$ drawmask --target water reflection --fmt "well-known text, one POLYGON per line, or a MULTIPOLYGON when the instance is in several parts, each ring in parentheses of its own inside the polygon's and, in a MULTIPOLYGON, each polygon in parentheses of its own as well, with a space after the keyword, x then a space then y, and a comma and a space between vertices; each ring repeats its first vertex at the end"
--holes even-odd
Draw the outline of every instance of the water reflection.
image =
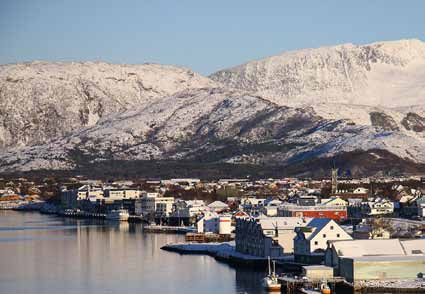
POLYGON ((235 270, 227 265, 217 262, 209 256, 193 256, 181 255, 161 250, 161 246, 170 242, 184 241, 184 236, 178 235, 153 234, 143 233, 141 224, 117 223, 71 219, 65 219, 33 213, 6 212, 0 211, 0 226, 9 228, 0 232, 0 293, 56 293, 147 293, 236 293, 235 270))
POLYGON ((167 243, 184 241, 184 236, 164 234, 144 233, 141 224, 78 219, 62 218, 34 213, 0 211, 0 293, 38 294, 111 293, 133 293, 154 294, 182 293, 193 294, 244 293, 249 294, 266 293, 259 284, 267 269, 243 267, 234 268, 205 255, 181 255, 159 249, 167 243))

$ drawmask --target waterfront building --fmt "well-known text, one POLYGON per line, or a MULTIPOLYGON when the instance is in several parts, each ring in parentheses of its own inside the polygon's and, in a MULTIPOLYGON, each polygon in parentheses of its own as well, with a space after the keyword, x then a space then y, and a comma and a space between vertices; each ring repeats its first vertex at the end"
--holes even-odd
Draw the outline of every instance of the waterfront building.
POLYGON ((109 199, 110 201, 128 199, 136 199, 140 198, 141 192, 140 190, 134 189, 124 189, 106 188, 108 189, 104 189, 104 197, 109 199))
POLYGON ((140 201, 136 201, 136 209, 135 213, 139 215, 143 215, 145 216, 150 215, 154 216, 155 215, 159 217, 163 217, 167 216, 171 213, 174 202, 174 197, 163 197, 156 193, 149 193, 143 192, 140 201))
POLYGON ((246 254, 263 257, 268 257, 275 258, 282 257, 284 253, 292 253, 294 249, 294 244, 293 240, 295 236, 295 228, 306 226, 310 219, 299 217, 261 217, 254 219, 237 219, 236 224, 235 237, 236 251, 246 254))
POLYGON ((206 203, 202 200, 178 200, 173 203, 172 210, 170 214, 169 219, 170 224, 174 224, 179 225, 183 224, 187 225, 196 223, 199 216, 203 215, 207 211, 209 211, 208 207, 204 204, 206 203))
POLYGON ((314 218, 305 227, 299 227, 295 229, 296 235, 294 239, 294 251, 295 261, 308 264, 318 264, 323 260, 325 249, 326 251, 328 241, 335 240, 352 240, 352 237, 340 226, 332 219, 320 218, 314 218))
POLYGON ((211 211, 207 211, 203 217, 197 222, 197 229, 198 233, 213 233, 223 235, 230 235, 232 231, 231 220, 231 215, 220 215, 216 213, 211 211))
POLYGON ((375 240, 357 240, 335 241, 329 241, 325 256, 325 265, 333 267, 335 274, 343 277, 350 282, 361 280, 410 279, 415 279, 419 273, 424 271, 425 265, 425 239, 403 240, 397 239, 375 240))
POLYGON ((63 189, 61 192, 61 207, 64 209, 73 209, 77 208, 77 190, 73 189, 71 190, 63 189))

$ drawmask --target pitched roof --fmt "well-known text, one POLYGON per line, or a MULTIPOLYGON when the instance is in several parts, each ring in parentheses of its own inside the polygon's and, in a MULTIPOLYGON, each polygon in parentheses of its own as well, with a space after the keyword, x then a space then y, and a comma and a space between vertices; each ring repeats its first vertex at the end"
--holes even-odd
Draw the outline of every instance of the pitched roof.
POLYGON ((313 232, 308 236, 306 236, 306 239, 310 240, 312 239, 332 220, 327 218, 313 218, 307 225, 307 227, 310 227, 314 228, 313 232))
POLYGON ((228 206, 227 204, 221 201, 217 201, 219 200, 215 201, 209 204, 208 207, 211 208, 227 208, 228 206))
POLYGON ((263 230, 267 229, 269 230, 274 229, 277 227, 279 229, 292 229, 292 231, 295 227, 304 226, 305 226, 310 219, 307 219, 299 217, 260 217, 262 218, 258 218, 258 222, 261 226, 263 230))

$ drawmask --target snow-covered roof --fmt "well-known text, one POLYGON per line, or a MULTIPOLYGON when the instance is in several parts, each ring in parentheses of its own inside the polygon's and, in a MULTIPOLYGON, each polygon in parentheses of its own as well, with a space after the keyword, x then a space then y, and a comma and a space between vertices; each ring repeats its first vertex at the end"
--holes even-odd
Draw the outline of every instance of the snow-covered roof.
POLYGON ((313 232, 308 236, 307 237, 306 239, 311 240, 330 222, 333 220, 326 218, 314 218, 307 224, 307 228, 308 227, 314 228, 313 232))
POLYGON ((208 207, 211 208, 228 208, 228 205, 225 203, 221 201, 217 201, 219 200, 215 201, 209 204, 208 207))
POLYGON ((412 240, 405 240, 401 241, 401 243, 407 255, 416 255, 418 254, 425 255, 425 239, 414 239, 412 240))
POLYGON ((373 256, 406 255, 405 251, 399 239, 373 239, 371 240, 355 240, 333 241, 332 243, 336 251, 340 257, 350 257, 373 256))
POLYGON ((274 229, 277 227, 279 229, 294 229, 295 227, 304 226, 307 224, 310 219, 306 218, 294 217, 264 217, 256 219, 261 226, 263 230, 274 229))

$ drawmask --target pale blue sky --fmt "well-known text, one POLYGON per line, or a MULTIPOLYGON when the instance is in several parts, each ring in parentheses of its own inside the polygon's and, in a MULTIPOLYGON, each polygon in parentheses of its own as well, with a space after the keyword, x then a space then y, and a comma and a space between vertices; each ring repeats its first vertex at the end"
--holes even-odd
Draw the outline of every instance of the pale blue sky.
POLYGON ((176 0, 172 1, 150 0, 126 1, 110 0, 0 0, 0 64, 34 60, 71 61, 99 60, 116 63, 138 63, 151 62, 184 65, 204 74, 259 58, 294 49, 346 43, 362 44, 375 41, 408 38, 425 39, 425 1, 376 1, 370 0, 340 1, 313 0, 309 1, 259 0, 255 1, 219 0, 206 1, 198 0, 176 0))

